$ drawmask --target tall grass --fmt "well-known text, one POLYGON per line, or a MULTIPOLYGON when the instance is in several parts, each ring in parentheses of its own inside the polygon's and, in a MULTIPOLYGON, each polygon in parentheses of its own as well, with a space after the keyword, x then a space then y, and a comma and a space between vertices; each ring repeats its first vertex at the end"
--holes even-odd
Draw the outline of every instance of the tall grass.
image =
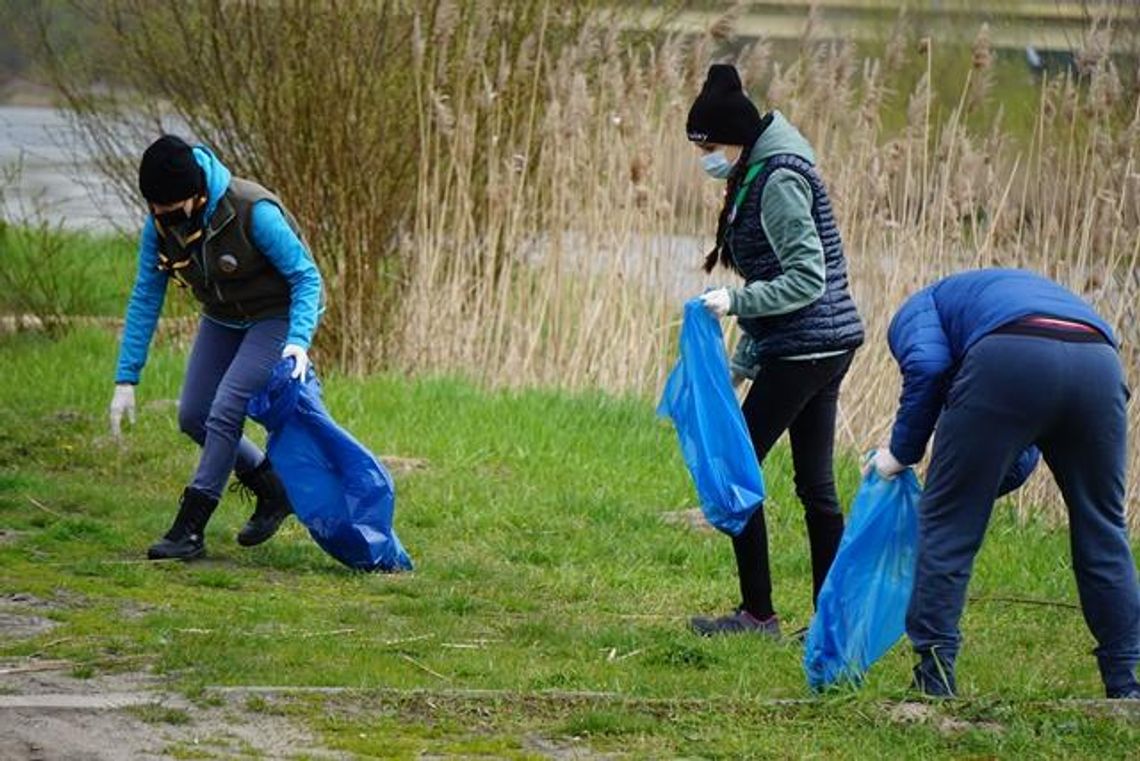
MULTIPOLYGON (((627 19, 580 2, 518 4, 495 0, 408 3, 262 4, 214 0, 169 6, 130 0, 102 4, 108 40, 120 47, 126 89, 94 97, 60 60, 55 67, 76 116, 103 154, 108 172, 129 189, 131 167, 147 137, 178 116, 241 171, 277 188, 302 220, 331 288, 320 351, 350 371, 388 367, 415 373, 459 372, 493 385, 554 385, 653 396, 671 364, 682 297, 732 277, 698 273, 703 251, 711 242, 721 187, 703 178, 684 133, 685 116, 710 61, 737 62, 757 103, 783 111, 811 139, 835 201, 858 303, 870 330, 843 393, 840 426, 844 444, 863 448, 886 436, 898 394, 897 372, 885 345, 885 325, 906 296, 929 281, 962 268, 995 265, 1028 267, 1053 277, 1090 299, 1120 331, 1130 377, 1139 377, 1135 302, 1138 295, 1140 94, 1136 76, 1109 55, 1111 35, 1131 30, 1137 10, 1127 5, 1093 21, 1078 53, 1079 73, 1033 82, 1037 114, 1029 137, 1006 127, 1006 114, 993 89, 995 58, 984 25, 948 99, 943 59, 960 57, 929 38, 913 39, 902 19, 877 56, 862 55, 853 43, 818 40, 818 14, 810 15, 794 59, 775 60, 769 42, 735 40, 738 7, 695 37, 631 32, 627 19)), ((1140 455, 1133 455, 1130 486, 1140 485, 1140 455)), ((1027 505, 1047 496, 1031 489, 1027 505)))
MULTIPOLYGON (((860 58, 854 44, 817 41, 810 18, 795 61, 776 63, 763 39, 738 49, 729 13, 699 39, 672 37, 644 47, 629 46, 606 22, 585 25, 576 44, 535 73, 536 96, 547 99, 545 119, 521 132, 479 136, 471 126, 496 109, 489 70, 452 99, 445 119, 429 91, 417 91, 423 145, 414 229, 406 241, 413 267, 397 363, 414 371, 465 371, 493 384, 597 386, 620 392, 655 394, 672 360, 680 295, 697 293, 707 282, 730 282, 726 272, 703 279, 697 267, 715 224, 719 187, 703 179, 683 132, 685 116, 708 62, 731 59, 741 68, 757 102, 783 111, 812 140, 835 201, 851 267, 851 279, 870 337, 845 385, 840 416, 841 437, 847 446, 866 447, 886 437, 898 397, 898 373, 885 344, 886 325, 907 295, 937 277, 968 267, 1019 266, 1051 276, 1088 298, 1119 329, 1130 377, 1139 377, 1136 262, 1140 252, 1139 166, 1140 103, 1135 75, 1121 72, 1106 52, 1112 25, 1097 20, 1082 43, 1079 74, 1025 84, 1036 90, 1037 116, 1028 142, 1004 130, 1003 110, 991 94, 994 54, 982 26, 953 101, 938 100, 931 80, 940 51, 932 39, 907 39, 901 23, 879 59, 860 58), (902 130, 885 131, 881 116, 903 99, 907 121, 902 130), (482 178, 470 177, 471 156, 478 151, 495 171, 482 178), (918 68, 917 84, 909 92, 894 89, 918 68)), ((1061 504, 1039 478, 1019 505, 1061 504)), ((1140 460, 1133 454, 1131 492, 1140 482, 1140 460)))
POLYGON ((65 230, 60 222, 52 218, 51 210, 40 196, 23 202, 12 191, 19 186, 23 169, 19 163, 0 172, 0 255, 0 333, 29 327, 43 330, 58 339, 74 325, 73 316, 122 314, 122 293, 116 291, 115 283, 128 283, 123 266, 130 256, 106 256, 108 248, 124 255, 129 244, 122 238, 92 238, 65 230))
MULTIPOLYGON (((207 0, 155 3, 150 0, 70 0, 91 23, 93 43, 82 50, 58 46, 53 3, 40 3, 40 41, 46 67, 105 175, 128 202, 140 205, 134 169, 145 146, 165 130, 185 134, 210 144, 235 173, 258 180, 278 192, 299 219, 321 267, 330 295, 318 351, 326 361, 357 373, 390 363, 396 312, 404 298, 409 264, 399 243, 407 234, 422 150, 417 125, 417 92, 427 92, 442 114, 450 109, 451 90, 501 60, 493 85, 499 114, 509 125, 542 109, 533 87, 544 56, 555 56, 578 25, 587 0, 515 4, 504 0, 340 1, 334 3, 207 0)), ((487 174, 476 155, 470 168, 480 176, 487 174)))
MULTIPOLYGON (((842 421, 848 443, 865 446, 886 436, 898 395, 897 372, 883 339, 890 316, 907 295, 924 283, 965 267, 1020 266, 1051 276, 1089 299, 1118 328, 1130 377, 1137 378, 1136 263, 1140 250, 1136 149, 1140 135, 1140 101, 1134 76, 1127 88, 1115 64, 1105 53, 1109 27, 1098 22, 1091 28, 1079 55, 1081 74, 1039 83, 1037 124, 1027 145, 1004 133, 1000 108, 991 120, 968 128, 986 102, 992 56, 984 26, 975 41, 972 67, 963 73, 958 103, 943 104, 932 99, 929 74, 938 51, 929 39, 911 49, 925 64, 927 74, 909 95, 907 128, 899 135, 882 135, 874 118, 883 98, 890 95, 880 84, 892 74, 876 61, 855 65, 842 46, 821 55, 818 45, 806 52, 790 70, 774 74, 768 96, 808 133, 822 159, 823 171, 834 188, 858 302, 868 323, 871 340, 860 354, 844 393, 842 421), (852 126, 849 113, 859 115, 852 126)), ((1062 505, 1040 476, 1018 503, 1022 512, 1039 503, 1062 505)), ((1135 495, 1140 463, 1133 454, 1130 484, 1135 495)), ((1130 411, 1134 431, 1138 413, 1130 411)))

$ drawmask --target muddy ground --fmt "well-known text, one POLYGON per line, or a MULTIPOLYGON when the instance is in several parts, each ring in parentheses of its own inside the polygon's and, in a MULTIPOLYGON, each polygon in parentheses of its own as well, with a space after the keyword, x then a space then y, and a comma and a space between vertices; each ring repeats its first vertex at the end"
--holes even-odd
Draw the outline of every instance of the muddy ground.
MULTIPOLYGON (((120 673, 78 679, 70 662, 35 657, 0 661, 0 758, 9 761, 109 761, 181 757, 218 758, 344 758, 320 747, 319 741, 285 716, 246 710, 246 699, 238 694, 212 695, 208 701, 192 702, 166 689, 162 680, 146 673, 120 673)), ((0 595, 0 642, 46 634, 55 626, 49 612, 66 602, 41 600, 27 594, 0 595)))

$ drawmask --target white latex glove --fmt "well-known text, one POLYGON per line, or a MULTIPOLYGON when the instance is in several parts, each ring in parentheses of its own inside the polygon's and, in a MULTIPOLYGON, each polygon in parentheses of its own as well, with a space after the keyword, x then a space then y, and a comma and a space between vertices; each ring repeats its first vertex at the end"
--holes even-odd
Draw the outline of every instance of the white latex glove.
POLYGON ((132 425, 136 422, 135 401, 135 388, 133 384, 116 384, 109 410, 111 434, 115 437, 121 437, 121 422, 125 414, 128 420, 132 425))
POLYGON ((729 292, 726 288, 721 288, 709 291, 700 296, 704 306, 718 318, 726 315, 731 305, 731 298, 729 292))
POLYGON ((282 358, 294 357, 295 361, 295 368, 290 376, 295 379, 303 379, 308 371, 311 364, 306 351, 303 347, 293 344, 289 344, 284 347, 282 354, 282 358))
POLYGON ((891 480, 907 468, 896 459, 887 447, 879 447, 865 461, 863 469, 864 477, 870 473, 873 468, 883 480, 891 480))

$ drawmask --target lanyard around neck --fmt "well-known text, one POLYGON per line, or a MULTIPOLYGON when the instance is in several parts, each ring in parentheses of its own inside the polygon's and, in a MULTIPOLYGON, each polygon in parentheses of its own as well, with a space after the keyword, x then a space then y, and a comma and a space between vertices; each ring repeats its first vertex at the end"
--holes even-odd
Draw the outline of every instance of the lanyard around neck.
POLYGON ((739 208, 756 177, 760 174, 764 167, 766 162, 761 160, 749 167, 734 200, 728 219, 730 225, 735 221, 739 208))

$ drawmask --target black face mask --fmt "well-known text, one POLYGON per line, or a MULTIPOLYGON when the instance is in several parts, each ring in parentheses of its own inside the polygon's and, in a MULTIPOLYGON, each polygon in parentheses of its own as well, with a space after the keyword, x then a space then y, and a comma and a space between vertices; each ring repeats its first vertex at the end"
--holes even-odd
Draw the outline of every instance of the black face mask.
POLYGON ((154 217, 161 230, 174 236, 178 243, 184 247, 195 241, 201 236, 202 220, 205 204, 200 202, 196 201, 193 209, 188 215, 183 207, 161 213, 155 213, 154 217))
POLYGON ((192 216, 187 214, 184 208, 180 207, 167 212, 153 214, 155 218, 164 229, 172 230, 189 221, 192 216))

